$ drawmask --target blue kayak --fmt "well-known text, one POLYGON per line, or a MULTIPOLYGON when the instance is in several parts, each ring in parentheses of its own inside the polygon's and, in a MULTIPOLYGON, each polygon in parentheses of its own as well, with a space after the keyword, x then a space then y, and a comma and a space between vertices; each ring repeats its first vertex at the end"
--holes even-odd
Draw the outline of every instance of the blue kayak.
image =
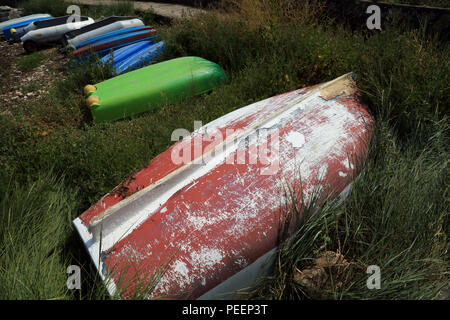
POLYGON ((43 17, 33 18, 15 23, 6 25, 7 26, 3 26, 2 31, 6 40, 14 39, 13 38, 13 34, 11 33, 11 29, 19 29, 23 28, 27 26, 31 23, 35 21, 40 21, 44 20, 55 19, 51 16, 47 16, 49 17, 43 17))
POLYGON ((4 28, 10 25, 26 21, 33 21, 33 19, 42 18, 49 18, 53 17, 49 14, 31 14, 33 15, 29 15, 17 18, 4 21, 5 22, 0 22, 0 34, 3 34, 3 28, 4 28))
POLYGON ((114 53, 114 51, 122 48, 129 45, 138 43, 144 41, 148 41, 152 43, 153 44, 157 43, 159 41, 159 37, 160 36, 156 35, 155 36, 151 36, 140 39, 139 39, 118 44, 110 48, 97 51, 96 52, 98 57, 103 57, 111 52, 111 49, 114 53))
POLYGON ((4 34, 3 33, 2 29, 11 24, 18 23, 24 21, 30 20, 38 18, 45 18, 50 17, 52 16, 47 13, 38 13, 34 14, 30 14, 30 15, 18 18, 6 20, 7 21, 0 22, 0 34, 4 34))
POLYGON ((107 64, 110 60, 113 65, 117 74, 119 74, 139 68, 145 65, 146 63, 156 61, 158 54, 162 52, 165 47, 165 43, 162 41, 155 43, 152 41, 142 41, 137 43, 131 44, 116 50, 112 53, 108 54, 101 59, 102 64, 107 64))
POLYGON ((106 40, 100 41, 90 45, 82 47, 73 52, 74 56, 81 60, 91 59, 93 51, 97 57, 101 58, 111 52, 129 45, 137 43, 144 41, 149 41, 154 44, 159 41, 159 35, 157 35, 155 29, 150 30, 133 32, 110 38, 106 40))
POLYGON ((117 30, 113 31, 100 35, 88 40, 75 45, 75 48, 78 49, 88 45, 92 45, 106 41, 111 41, 111 39, 125 34, 132 33, 149 29, 151 27, 145 27, 139 26, 141 27, 134 27, 117 30))

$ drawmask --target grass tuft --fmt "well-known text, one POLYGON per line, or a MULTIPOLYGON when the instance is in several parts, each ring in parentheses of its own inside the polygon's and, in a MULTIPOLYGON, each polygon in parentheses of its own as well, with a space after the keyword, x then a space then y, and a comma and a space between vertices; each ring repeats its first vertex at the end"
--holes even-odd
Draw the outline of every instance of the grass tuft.
POLYGON ((45 58, 45 54, 42 52, 36 52, 34 53, 26 56, 19 60, 17 64, 17 68, 21 71, 30 71, 36 68, 41 65, 42 65, 43 61, 45 58))
POLYGON ((2 196, 0 203, 0 294, 3 299, 64 299, 72 296, 66 286, 66 269, 70 264, 68 256, 63 254, 65 242, 71 230, 71 220, 76 214, 76 193, 66 189, 63 182, 48 175, 38 177, 35 181, 22 185, 12 181, 8 187, 9 191, 2 196))
POLYGON ((432 299, 446 283, 449 273, 448 252, 449 248, 448 209, 449 190, 446 179, 448 175, 448 161, 442 148, 447 148, 442 137, 448 137, 448 127, 443 123, 436 123, 436 129, 440 134, 430 139, 428 148, 422 149, 408 145, 401 155, 402 144, 382 122, 378 127, 371 147, 369 159, 358 179, 354 182, 351 194, 345 202, 328 201, 319 208, 306 225, 300 228, 291 241, 281 249, 272 276, 264 280, 262 284, 247 297, 271 299, 303 299, 314 298, 337 299, 432 299), (327 268, 328 281, 340 285, 329 288, 321 287, 306 287, 294 281, 296 270, 304 270, 311 267, 313 260, 326 251, 340 252, 350 263, 350 267, 342 272, 327 268), (381 290, 368 290, 366 283, 369 276, 366 272, 369 265, 378 265, 381 271, 381 290))

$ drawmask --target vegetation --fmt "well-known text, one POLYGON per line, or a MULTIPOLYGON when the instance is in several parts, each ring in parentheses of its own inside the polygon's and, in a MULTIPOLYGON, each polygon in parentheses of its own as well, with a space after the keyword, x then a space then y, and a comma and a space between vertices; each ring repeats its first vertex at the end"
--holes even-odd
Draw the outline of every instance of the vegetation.
POLYGON ((17 67, 20 71, 28 71, 32 70, 41 65, 43 60, 45 59, 45 55, 41 52, 36 52, 23 58, 18 62, 17 67))
MULTIPOLYGON (((45 98, 15 107, 10 114, 0 114, 0 217, 1 221, 0 242, 0 296, 12 298, 107 298, 104 288, 93 275, 90 262, 70 222, 107 192, 170 145, 171 132, 177 128, 193 129, 194 119, 206 123, 242 106, 280 93, 330 80, 350 71, 356 72, 362 97, 376 118, 377 126, 368 160, 347 201, 339 206, 329 200, 316 213, 279 252, 280 258, 271 275, 248 297, 273 299, 290 298, 430 299, 434 297, 449 276, 448 139, 450 52, 448 43, 439 42, 426 30, 386 24, 382 31, 350 30, 333 22, 319 3, 269 0, 254 1, 242 0, 227 4, 226 12, 214 11, 157 28, 169 47, 163 59, 194 54, 218 63, 226 69, 231 81, 208 95, 188 99, 136 117, 106 124, 94 125, 84 104, 81 87, 113 76, 111 69, 93 64, 66 70, 67 79, 59 81, 45 98), (306 288, 293 280, 296 270, 306 268, 323 249, 341 252, 350 263, 350 268, 332 274, 342 284, 325 288, 306 288), (84 267, 81 295, 65 290, 66 269, 71 263, 84 267), (382 271, 382 290, 368 290, 365 286, 367 265, 379 265, 382 271)), ((27 13, 47 11, 44 0, 27 1, 27 13)))
POLYGON ((382 121, 377 127, 377 134, 373 140, 369 159, 359 177, 354 183, 352 193, 343 204, 339 205, 335 202, 329 201, 298 231, 289 245, 283 246, 279 253, 279 263, 270 278, 264 280, 259 287, 245 297, 275 299, 323 298, 332 299, 433 299, 446 283, 449 274, 448 263, 448 202, 447 165, 448 159, 444 150, 442 124, 436 123, 436 135, 429 140, 429 145, 419 151, 416 144, 400 142, 382 121), (325 251, 341 253, 349 263, 348 267, 332 266, 324 269, 329 278, 326 284, 312 286, 294 281, 297 271, 310 268, 314 259, 325 251), (378 265, 381 271, 381 290, 368 290, 366 284, 368 276, 366 271, 369 265, 378 265))
POLYGON ((131 16, 135 14, 132 1, 118 1, 110 4, 92 5, 87 5, 77 4, 77 1, 62 1, 40 0, 27 0, 18 5, 24 9, 24 14, 32 14, 37 12, 41 13, 44 12, 50 14, 55 17, 69 15, 73 12, 67 12, 68 5, 75 4, 80 5, 81 15, 90 17, 94 19, 97 19, 101 17, 107 17, 113 15, 131 16))

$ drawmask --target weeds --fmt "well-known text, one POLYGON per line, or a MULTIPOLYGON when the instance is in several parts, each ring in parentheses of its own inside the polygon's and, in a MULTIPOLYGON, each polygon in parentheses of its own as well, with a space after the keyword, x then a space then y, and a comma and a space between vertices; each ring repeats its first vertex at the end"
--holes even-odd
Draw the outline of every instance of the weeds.
POLYGON ((9 192, 3 195, 0 201, 0 270, 0 290, 2 299, 64 299, 71 296, 66 287, 66 269, 69 264, 68 256, 62 256, 64 245, 70 231, 70 221, 76 214, 76 193, 68 191, 63 185, 63 181, 59 181, 49 175, 38 177, 36 181, 28 183, 22 186, 13 181, 8 185, 9 192))
POLYGON ((329 298, 340 299, 432 299, 445 284, 449 274, 448 255, 449 246, 448 237, 448 202, 449 190, 445 180, 448 175, 447 159, 443 151, 445 131, 449 131, 444 122, 435 124, 438 135, 429 140, 429 146, 424 149, 412 144, 404 148, 384 123, 379 123, 375 137, 372 142, 369 160, 357 180, 353 184, 352 192, 345 202, 338 205, 336 201, 329 201, 320 207, 307 224, 300 228, 289 245, 282 247, 278 264, 274 268, 274 275, 266 280, 249 296, 254 298, 281 299, 329 298), (340 272, 329 270, 329 282, 340 283, 340 286, 326 289, 322 287, 306 287, 294 281, 296 271, 310 267, 313 260, 325 251, 338 252, 350 262, 350 267, 340 272), (376 265, 380 267, 382 277, 380 290, 369 290, 366 285, 367 275, 366 270, 369 265, 376 265))
POLYGON ((41 65, 43 61, 45 58, 45 54, 41 52, 36 52, 34 53, 26 56, 20 60, 17 64, 17 68, 21 71, 30 71, 41 65))

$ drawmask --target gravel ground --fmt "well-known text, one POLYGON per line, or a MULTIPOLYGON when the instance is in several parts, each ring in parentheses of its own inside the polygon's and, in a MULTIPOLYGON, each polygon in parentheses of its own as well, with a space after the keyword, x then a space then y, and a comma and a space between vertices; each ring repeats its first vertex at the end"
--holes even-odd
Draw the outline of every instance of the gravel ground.
POLYGON ((26 57, 23 47, 20 43, 9 44, 5 41, 0 41, 0 55, 3 59, 0 59, 0 113, 8 113, 9 110, 22 102, 37 99, 46 94, 55 80, 65 77, 62 71, 64 65, 67 63, 67 58, 57 52, 57 47, 40 50, 44 54, 44 58, 39 66, 31 70, 25 71, 19 70, 17 65, 19 61, 26 57))

